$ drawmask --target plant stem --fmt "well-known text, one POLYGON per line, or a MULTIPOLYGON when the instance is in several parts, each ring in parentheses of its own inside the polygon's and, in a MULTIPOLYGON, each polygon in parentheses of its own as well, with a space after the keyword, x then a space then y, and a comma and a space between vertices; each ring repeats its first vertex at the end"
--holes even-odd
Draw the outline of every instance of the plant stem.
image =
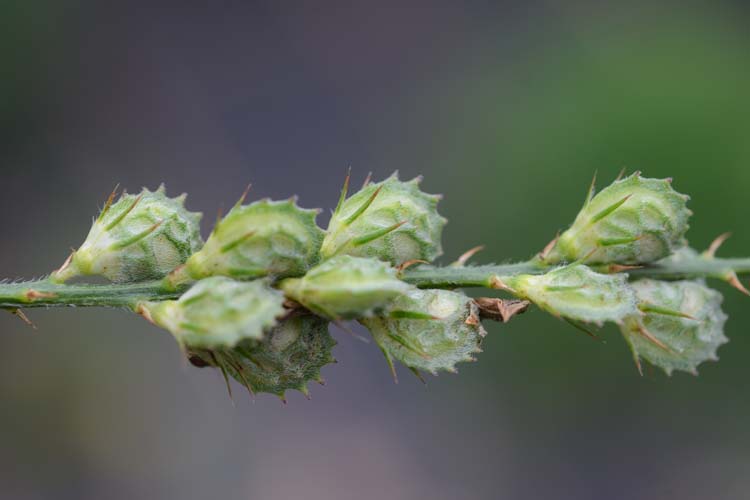
MULTIPOLYGON (((21 308, 70 306, 75 307, 100 306, 111 307, 132 307, 140 301, 157 301, 177 298, 185 291, 186 287, 175 290, 168 289, 161 280, 129 284, 88 285, 84 284, 57 284, 46 279, 34 281, 0 284, 0 308, 13 310, 21 308)), ((519 274, 539 274, 551 269, 536 258, 528 261, 513 264, 454 267, 420 266, 403 271, 400 278, 421 288, 450 288, 473 287, 494 288, 493 284, 501 277, 519 274)), ((627 270, 630 277, 668 279, 714 278, 729 280, 733 274, 750 274, 750 258, 738 258, 722 259, 697 255, 676 260, 666 260, 640 268, 627 270)), ((607 272, 606 268, 598 271, 607 272)))
POLYGON ((151 281, 132 284, 111 284, 99 285, 77 284, 57 284, 45 279, 41 280, 16 283, 6 283, 0 284, 0 308, 10 309, 40 307, 58 307, 62 306, 81 307, 97 306, 114 307, 132 307, 136 302, 149 300, 156 301, 178 298, 184 290, 170 291, 165 289, 161 281, 151 281))

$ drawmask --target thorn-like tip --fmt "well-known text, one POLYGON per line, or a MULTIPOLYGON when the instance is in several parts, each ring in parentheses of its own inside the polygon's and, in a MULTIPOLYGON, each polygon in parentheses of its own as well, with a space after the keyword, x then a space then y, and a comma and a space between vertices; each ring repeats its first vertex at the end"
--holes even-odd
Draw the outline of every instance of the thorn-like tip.
POLYGON ((709 246, 707 250, 703 254, 704 257, 710 259, 714 258, 716 253, 721 246, 732 234, 731 232, 725 232, 716 237, 709 246))
POLYGON ((746 295, 750 296, 750 291, 742 284, 737 275, 736 272, 732 271, 725 278, 729 285, 733 287, 746 295))
POLYGON ((461 255, 451 266, 458 267, 463 267, 470 258, 479 252, 485 249, 485 245, 478 245, 468 250, 461 255))

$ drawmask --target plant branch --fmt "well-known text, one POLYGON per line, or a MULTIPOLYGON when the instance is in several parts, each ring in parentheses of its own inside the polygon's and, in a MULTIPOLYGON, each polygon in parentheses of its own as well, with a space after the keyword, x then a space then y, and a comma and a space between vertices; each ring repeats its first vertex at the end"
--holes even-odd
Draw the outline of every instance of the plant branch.
MULTIPOLYGON (((33 281, 0 284, 0 308, 13 310, 22 308, 71 306, 76 307, 100 306, 107 307, 130 307, 141 301, 158 301, 178 298, 185 289, 169 290, 161 280, 129 284, 107 284, 99 285, 77 284, 56 284, 46 279, 33 281)), ((519 274, 541 274, 551 269, 536 258, 529 261, 511 264, 457 267, 451 266, 443 267, 423 266, 409 268, 401 273, 401 279, 422 288, 455 288, 472 287, 497 288, 496 283, 504 277, 519 274)), ((677 260, 668 260, 627 271, 631 277, 648 277, 662 279, 716 278, 729 281, 733 275, 750 274, 750 258, 713 258, 702 254, 677 260)), ((608 269, 596 269, 603 273, 608 269)))

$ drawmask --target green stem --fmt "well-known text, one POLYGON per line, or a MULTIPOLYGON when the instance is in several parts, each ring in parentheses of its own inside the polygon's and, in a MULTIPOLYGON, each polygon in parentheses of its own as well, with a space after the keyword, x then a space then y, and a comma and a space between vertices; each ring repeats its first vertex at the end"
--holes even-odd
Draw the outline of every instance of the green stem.
POLYGON ((6 283, 0 284, 0 308, 9 309, 40 307, 60 307, 64 306, 81 307, 101 306, 110 307, 132 307, 135 303, 146 300, 156 301, 176 298, 180 296, 184 289, 173 291, 166 290, 161 281, 153 281, 131 284, 111 284, 99 285, 77 284, 58 284, 45 279, 41 280, 16 283, 6 283))
MULTIPOLYGON (((161 280, 130 284, 87 285, 83 284, 56 284, 47 279, 27 282, 0 284, 0 308, 9 309, 70 306, 84 307, 91 306, 130 307, 141 301, 157 301, 178 298, 186 287, 171 291, 161 280)), ((472 287, 495 288, 495 282, 499 277, 520 274, 540 274, 551 268, 533 258, 529 261, 511 264, 456 267, 419 266, 402 271, 401 279, 422 288, 449 288, 472 287)), ((714 258, 699 255, 678 260, 669 260, 626 271, 633 277, 649 277, 663 279, 715 278, 728 280, 733 274, 750 274, 750 258, 732 258, 728 259, 714 258)), ((598 269, 604 273, 608 270, 598 269)))

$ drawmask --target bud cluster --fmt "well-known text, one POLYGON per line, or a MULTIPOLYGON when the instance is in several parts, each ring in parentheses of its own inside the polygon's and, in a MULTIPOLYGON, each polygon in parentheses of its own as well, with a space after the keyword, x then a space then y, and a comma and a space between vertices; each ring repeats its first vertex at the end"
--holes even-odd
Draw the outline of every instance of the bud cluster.
MULTIPOLYGON (((218 222, 204 245, 199 230, 200 215, 184 209, 184 197, 167 198, 163 186, 154 192, 145 189, 137 196, 124 194, 115 204, 111 196, 83 244, 51 278, 58 283, 84 275, 99 275, 121 284, 155 280, 174 300, 133 300, 132 309, 172 334, 195 366, 213 366, 251 390, 283 396, 291 388, 307 393, 307 382, 321 379, 320 368, 333 361, 329 323, 356 320, 369 330, 395 375, 394 360, 415 372, 455 372, 457 362, 474 361, 485 334, 482 319, 508 320, 514 312, 496 307, 503 300, 488 298, 474 300, 457 289, 463 286, 483 285, 516 296, 514 311, 525 311, 528 303, 584 329, 586 324, 617 323, 639 364, 642 358, 670 373, 674 370, 694 371, 699 363, 716 357, 716 348, 726 341, 720 294, 698 281, 631 280, 629 273, 642 266, 657 266, 683 259, 711 261, 718 243, 701 256, 688 248, 684 236, 688 228, 687 196, 675 192, 669 180, 647 179, 636 173, 594 194, 593 184, 584 206, 569 229, 519 272, 495 273, 492 266, 464 267, 469 252, 449 268, 425 266, 426 273, 450 269, 443 282, 409 281, 410 266, 431 262, 442 254, 441 234, 446 221, 437 211, 438 196, 421 192, 418 178, 404 183, 395 174, 380 183, 366 182, 362 189, 348 197, 349 176, 325 232, 315 222, 319 211, 300 208, 294 199, 275 201, 264 199, 243 206, 245 196, 218 222)), ((711 275, 739 284, 732 270, 720 269, 711 275)))

